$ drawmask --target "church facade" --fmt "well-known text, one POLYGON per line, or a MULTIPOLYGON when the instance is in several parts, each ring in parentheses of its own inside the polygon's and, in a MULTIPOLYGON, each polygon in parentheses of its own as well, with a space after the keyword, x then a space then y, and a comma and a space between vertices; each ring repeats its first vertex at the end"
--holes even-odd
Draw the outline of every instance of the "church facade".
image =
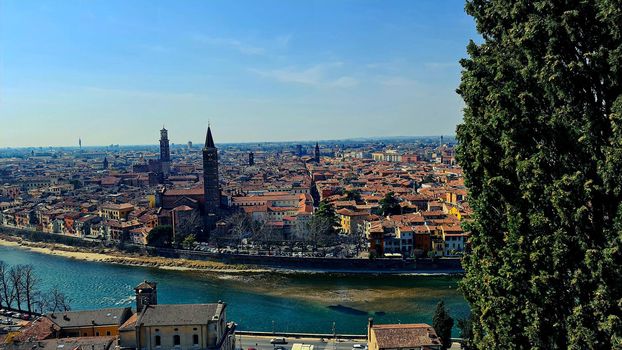
POLYGON ((218 220, 221 216, 221 196, 219 182, 219 169, 218 151, 215 145, 211 130, 209 126, 206 135, 205 144, 202 150, 203 181, 202 186, 185 189, 171 189, 163 188, 156 192, 156 206, 161 208, 159 217, 161 224, 169 224, 173 225, 180 222, 174 219, 179 217, 179 212, 186 212, 186 216, 191 217, 188 211, 195 211, 201 216, 204 232, 208 233, 214 229, 218 220))

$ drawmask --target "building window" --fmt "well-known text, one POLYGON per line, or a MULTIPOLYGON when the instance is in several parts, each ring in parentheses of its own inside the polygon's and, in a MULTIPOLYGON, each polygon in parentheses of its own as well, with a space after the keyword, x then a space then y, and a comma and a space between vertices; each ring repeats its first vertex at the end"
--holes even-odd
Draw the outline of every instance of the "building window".
POLYGON ((156 335, 155 338, 155 346, 161 346, 161 337, 158 335, 156 335))
POLYGON ((95 336, 99 336, 100 334, 101 333, 97 332, 96 331, 95 336))
POLYGON ((199 344, 199 336, 196 334, 194 334, 193 337, 193 345, 198 346, 199 344))
POLYGON ((180 336, 178 335, 174 335, 173 338, 173 345, 175 346, 179 346, 180 344, 180 336))
POLYGON ((110 336, 111 334, 110 330, 109 332, 108 330, 106 333, 107 336, 110 336))

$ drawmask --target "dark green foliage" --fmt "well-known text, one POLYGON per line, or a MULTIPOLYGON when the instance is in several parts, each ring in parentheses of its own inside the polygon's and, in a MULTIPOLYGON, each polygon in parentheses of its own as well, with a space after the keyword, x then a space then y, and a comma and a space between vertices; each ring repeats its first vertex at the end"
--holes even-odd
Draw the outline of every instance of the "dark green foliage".
POLYGON ((444 348, 448 348, 451 347, 451 331, 454 325, 454 321, 447 311, 445 307, 444 301, 441 301, 437 304, 433 318, 433 327, 437 334, 441 339, 443 343, 444 348))
POLYGON ((361 203, 362 201, 361 194, 359 190, 352 190, 350 191, 346 191, 345 194, 347 196, 347 200, 352 200, 358 203, 361 203))
POLYGON ((74 186, 74 189, 80 189, 82 187, 82 183, 81 181, 76 179, 73 179, 68 182, 74 186))
POLYGON ((560 1, 529 1, 471 0, 465 8, 475 19, 484 40, 481 46, 471 42, 468 47, 469 58, 461 62, 464 69, 459 93, 465 101, 464 123, 458 127, 458 160, 463 167, 474 215, 466 228, 471 232, 472 251, 464 260, 465 276, 461 286, 473 312, 473 345, 480 349, 608 349, 622 347, 622 17, 622 0, 560 1))
POLYGON ((459 319, 458 318, 457 325, 460 330, 460 339, 461 337, 463 342, 461 347, 465 350, 472 349, 471 344, 471 340, 473 337, 472 331, 473 321, 472 316, 467 317, 469 318, 459 319))
POLYGON ((170 247, 172 243, 173 237, 173 230, 172 226, 168 225, 158 225, 151 230, 148 234, 146 239, 147 241, 147 245, 158 247, 170 247))
POLYGON ((339 226, 340 224, 339 220, 335 212, 334 208, 332 204, 325 201, 321 201, 319 206, 316 212, 315 211, 315 216, 324 220, 327 222, 327 225, 330 229, 331 233, 336 233, 335 228, 339 226))
POLYGON ((380 200, 380 207, 382 214, 386 216, 389 215, 397 215, 401 213, 401 208, 399 204, 399 200, 395 196, 393 192, 388 192, 384 198, 380 200))

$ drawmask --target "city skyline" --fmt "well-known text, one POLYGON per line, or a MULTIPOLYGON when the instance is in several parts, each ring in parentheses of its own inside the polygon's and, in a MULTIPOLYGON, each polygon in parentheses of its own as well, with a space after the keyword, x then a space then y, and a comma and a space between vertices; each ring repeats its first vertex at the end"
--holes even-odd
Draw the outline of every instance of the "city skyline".
POLYGON ((1 112, 4 125, 0 134, 0 147, 74 146, 80 136, 85 145, 131 144, 152 144, 162 123, 175 130, 174 143, 201 140, 209 119, 218 129, 221 143, 309 141, 376 137, 452 135, 461 119, 462 102, 456 93, 460 72, 459 59, 466 56, 465 44, 470 39, 478 40, 472 21, 464 12, 462 2, 344 2, 274 3, 264 6, 250 2, 243 5, 220 2, 164 2, 151 6, 144 2, 66 2, 59 4, 50 1, 24 2, 3 1, 0 21, 0 47, 2 51, 0 86, 1 112), (36 30, 26 24, 38 22, 36 30))
MULTIPOLYGON (((427 140, 442 137, 449 137, 451 142, 455 142, 455 132, 454 134, 436 135, 411 135, 407 136, 403 135, 368 137, 360 137, 327 139, 321 138, 317 139, 295 140, 265 140, 232 142, 216 142, 217 145, 227 146, 234 145, 245 145, 262 144, 266 145, 275 144, 292 144, 297 143, 311 147, 319 142, 321 144, 339 142, 364 142, 408 140, 418 139, 427 140)), ((99 148, 112 146, 129 147, 159 147, 157 135, 153 141, 145 143, 107 144, 88 144, 83 137, 79 137, 75 144, 71 144, 51 146, 35 146, 31 145, 19 146, 1 146, 0 149, 21 149, 54 148, 64 149, 81 148, 99 148)), ((178 141, 171 139, 171 147, 187 147, 189 141, 197 150, 204 146, 203 141, 192 140, 178 141)), ((172 131, 167 128, 167 131, 172 131)))

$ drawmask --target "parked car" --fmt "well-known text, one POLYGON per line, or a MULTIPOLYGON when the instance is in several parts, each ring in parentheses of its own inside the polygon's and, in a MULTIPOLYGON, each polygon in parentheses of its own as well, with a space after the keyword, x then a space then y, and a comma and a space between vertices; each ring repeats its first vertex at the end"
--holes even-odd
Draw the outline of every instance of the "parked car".
POLYGON ((287 348, 283 346, 278 346, 274 347, 274 350, 287 350, 287 348))
POLYGON ((278 337, 276 338, 272 338, 270 341, 271 344, 287 344, 287 340, 283 337, 278 337))
POLYGON ((352 348, 355 349, 360 349, 364 350, 367 349, 367 345, 365 344, 353 344, 352 348))

